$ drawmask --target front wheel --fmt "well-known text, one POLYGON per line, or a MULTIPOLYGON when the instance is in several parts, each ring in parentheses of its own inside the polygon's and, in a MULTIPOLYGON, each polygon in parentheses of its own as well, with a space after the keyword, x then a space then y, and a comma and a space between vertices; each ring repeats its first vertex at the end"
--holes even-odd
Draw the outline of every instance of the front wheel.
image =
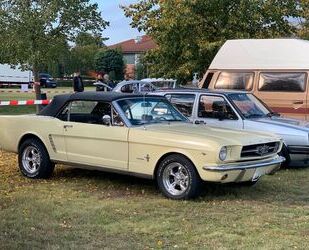
POLYGON ((175 154, 167 157, 161 162, 158 169, 156 178, 160 191, 167 197, 173 199, 188 199, 196 197, 200 192, 201 180, 193 164, 184 156, 175 154))
POLYGON ((50 161, 49 155, 45 147, 38 139, 32 138, 33 139, 28 139, 23 142, 20 147, 18 155, 19 167, 21 171, 26 177, 33 178, 46 178, 50 177, 54 169, 55 164, 50 161))

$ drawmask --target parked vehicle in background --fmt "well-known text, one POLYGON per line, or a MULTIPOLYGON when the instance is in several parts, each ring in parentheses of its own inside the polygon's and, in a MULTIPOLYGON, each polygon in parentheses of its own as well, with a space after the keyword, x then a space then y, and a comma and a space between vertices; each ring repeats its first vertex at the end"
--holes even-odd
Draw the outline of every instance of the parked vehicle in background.
POLYGON ((96 91, 102 91, 104 92, 111 91, 114 89, 112 88, 105 83, 101 81, 97 81, 92 84, 96 87, 96 91))
POLYGON ((17 66, 14 68, 7 64, 0 64, 0 87, 13 85, 17 85, 26 84, 31 85, 33 82, 33 76, 32 71, 28 70, 21 70, 19 66, 17 66))
POLYGON ((39 76, 40 79, 40 83, 41 87, 50 88, 55 88, 57 87, 57 83, 56 81, 50 74, 46 73, 40 73, 39 76))
POLYGON ((281 153, 287 160, 284 166, 309 166, 309 122, 288 118, 282 118, 279 114, 272 112, 272 110, 252 94, 240 91, 205 90, 193 89, 174 89, 176 90, 157 91, 153 94, 164 96, 180 111, 193 122, 197 124, 204 124, 215 127, 234 129, 240 130, 259 131, 274 133, 282 138, 284 144, 281 153))
POLYGON ((123 81, 117 84, 113 90, 114 92, 129 93, 130 93, 151 92, 155 90, 156 88, 152 83, 146 82, 139 80, 130 80, 126 81, 123 81))
POLYGON ((11 116, 0 116, 0 148, 9 151, 18 153, 20 171, 29 178, 49 178, 54 169, 55 163, 63 163, 83 167, 141 176, 155 179, 162 193, 166 196, 173 199, 189 199, 199 194, 201 181, 207 181, 223 183, 234 182, 246 183, 251 185, 258 181, 262 175, 274 173, 285 159, 277 155, 283 145, 280 138, 269 134, 248 132, 198 126, 193 124, 167 101, 164 97, 149 95, 124 94, 112 92, 85 92, 56 96, 53 100, 39 115, 11 116))
POLYGON ((125 80, 117 84, 113 91, 117 92, 128 93, 129 93, 151 92, 159 89, 163 89, 168 88, 166 89, 176 88, 176 80, 171 79, 155 78, 145 78, 147 79, 137 80, 129 80, 127 81, 125 80))
POLYGON ((304 120, 309 120, 309 41, 293 39, 249 39, 247 40, 229 40, 223 45, 213 60, 208 70, 199 84, 199 88, 220 89, 224 89, 245 90, 253 93, 275 111, 281 113, 286 116, 297 118, 304 120))
POLYGON ((150 83, 156 87, 156 88, 161 89, 168 88, 166 89, 171 89, 176 88, 176 80, 174 79, 156 78, 147 78, 140 80, 144 82, 150 83))

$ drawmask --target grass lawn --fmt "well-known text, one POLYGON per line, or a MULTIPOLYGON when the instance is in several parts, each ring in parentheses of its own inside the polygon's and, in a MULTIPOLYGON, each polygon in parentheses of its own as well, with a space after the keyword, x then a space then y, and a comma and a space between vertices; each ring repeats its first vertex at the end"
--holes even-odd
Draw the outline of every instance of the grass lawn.
POLYGON ((309 249, 309 168, 283 170, 272 176, 266 176, 254 187, 238 187, 234 185, 225 186, 205 184, 202 196, 194 201, 173 201, 162 197, 152 181, 95 171, 74 169, 63 166, 58 166, 52 178, 48 180, 32 180, 24 178, 19 172, 15 155, 1 151, 0 161, 0 249, 89 249, 96 248, 119 249, 157 249, 161 248, 184 249, 309 249))
MULTIPOLYGON (((120 249, 226 249, 309 249, 309 168, 283 170, 272 176, 265 176, 255 187, 241 187, 234 185, 204 185, 202 196, 195 201, 174 201, 164 198, 157 189, 153 181, 95 171, 74 169, 58 165, 53 176, 50 180, 33 180, 22 177, 18 169, 16 155, 0 151, 0 249, 91 249, 95 248, 120 249)), ((22 114, 35 112, 35 106, 14 106, 10 107, 0 107, 0 114, 22 114)), ((32 99, 35 94, 0 93, 0 100, 21 100, 32 99)), ((57 88, 57 90, 71 91, 71 88, 57 88)), ((54 94, 47 94, 50 99, 54 94)))
MULTIPOLYGON (((35 105, 31 105, 33 106, 0 106, 0 115, 13 115, 28 114, 35 113, 36 111, 35 105)), ((2 91, 6 91, 6 93, 0 92, 0 100, 2 101, 15 100, 22 100, 35 99, 35 94, 33 93, 11 93, 7 91, 9 91, 20 90, 16 88, 15 89, 1 88, 0 90, 2 91)), ((68 92, 68 93, 72 91, 72 87, 57 87, 59 88, 51 89, 42 89, 42 93, 44 93, 47 91, 52 93, 47 93, 47 99, 50 99, 55 95, 61 94, 55 92, 63 91, 68 92)), ((87 87, 86 86, 85 91, 89 91, 93 90, 94 92, 95 88, 93 87, 87 87)))

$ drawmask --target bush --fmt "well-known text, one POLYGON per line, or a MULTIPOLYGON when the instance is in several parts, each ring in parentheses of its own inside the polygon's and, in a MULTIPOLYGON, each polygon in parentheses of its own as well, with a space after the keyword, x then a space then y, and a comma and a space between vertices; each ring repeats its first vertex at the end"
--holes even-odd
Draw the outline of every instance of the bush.
POLYGON ((123 80, 124 62, 122 53, 118 50, 114 49, 110 49, 108 50, 102 50, 98 52, 95 56, 95 70, 98 72, 107 73, 112 75, 110 76, 112 80, 123 80))

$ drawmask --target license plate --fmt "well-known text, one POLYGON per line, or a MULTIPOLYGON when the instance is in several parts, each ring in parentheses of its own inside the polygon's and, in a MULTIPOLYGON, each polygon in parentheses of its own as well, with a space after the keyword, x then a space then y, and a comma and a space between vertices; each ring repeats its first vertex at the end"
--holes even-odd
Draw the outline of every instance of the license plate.
POLYGON ((258 168, 256 169, 252 179, 253 181, 257 180, 262 176, 268 174, 269 171, 268 170, 265 166, 264 168, 258 168))

